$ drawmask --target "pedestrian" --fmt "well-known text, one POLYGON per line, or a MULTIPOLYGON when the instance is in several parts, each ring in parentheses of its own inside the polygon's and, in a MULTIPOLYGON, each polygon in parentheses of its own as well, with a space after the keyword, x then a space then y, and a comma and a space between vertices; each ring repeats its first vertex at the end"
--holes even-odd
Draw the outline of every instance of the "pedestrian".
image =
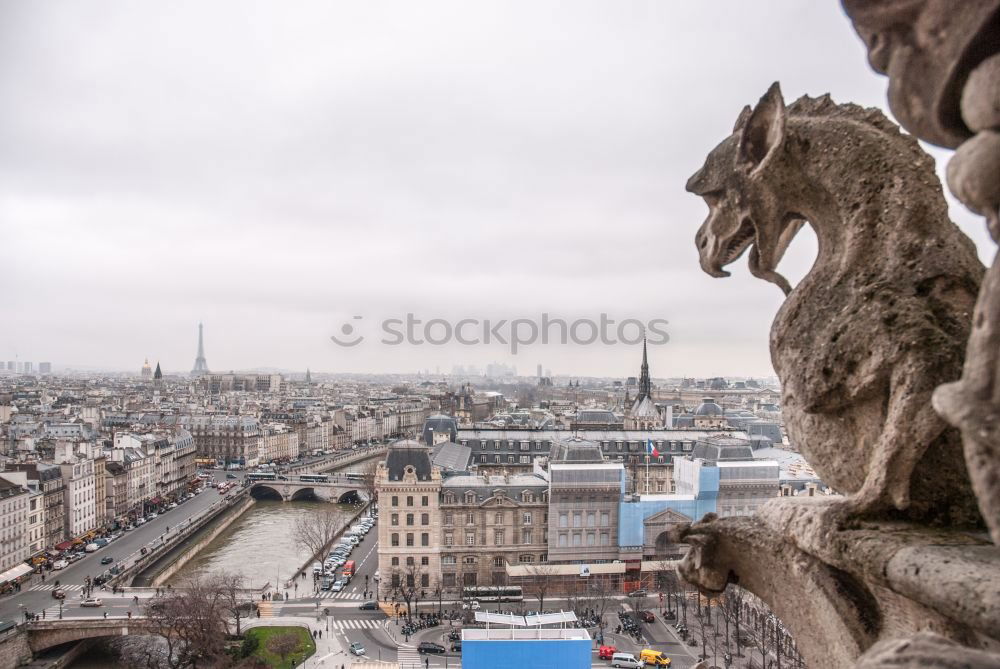
POLYGON ((319 632, 319 638, 322 639, 323 633, 323 632, 321 629, 319 632))
POLYGON ((138 605, 139 601, 139 599, 137 595, 136 594, 133 598, 134 603, 137 605, 138 605))
POLYGON ((46 612, 43 608, 42 617, 43 621, 44 620, 46 616, 46 612))
POLYGON ((108 615, 106 611, 102 613, 104 614, 103 615, 104 619, 107 619, 108 615))
POLYGON ((127 613, 128 618, 131 619, 132 617, 132 611, 130 610, 128 610, 127 613))

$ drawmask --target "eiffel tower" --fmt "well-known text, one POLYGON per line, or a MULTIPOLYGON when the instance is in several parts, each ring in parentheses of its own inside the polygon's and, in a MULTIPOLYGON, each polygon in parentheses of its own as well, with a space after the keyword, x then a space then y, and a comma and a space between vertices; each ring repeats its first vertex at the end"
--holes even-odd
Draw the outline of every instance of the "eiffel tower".
POLYGON ((203 324, 199 322, 198 351, 194 366, 192 370, 191 374, 197 376, 208 374, 210 373, 207 364, 204 352, 203 341, 203 324))

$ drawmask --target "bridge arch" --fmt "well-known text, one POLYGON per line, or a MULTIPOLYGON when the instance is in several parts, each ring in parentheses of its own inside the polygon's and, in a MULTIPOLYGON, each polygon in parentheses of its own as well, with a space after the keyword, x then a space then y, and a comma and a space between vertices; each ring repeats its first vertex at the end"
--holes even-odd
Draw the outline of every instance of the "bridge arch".
POLYGON ((284 499, 281 493, 275 488, 263 483, 259 483, 251 487, 250 494, 255 500, 282 500, 284 499))
POLYGON ((57 646, 87 639, 108 638, 133 635, 149 635, 155 633, 154 626, 151 622, 140 619, 113 619, 81 620, 43 621, 29 624, 27 628, 29 649, 35 654, 57 646))

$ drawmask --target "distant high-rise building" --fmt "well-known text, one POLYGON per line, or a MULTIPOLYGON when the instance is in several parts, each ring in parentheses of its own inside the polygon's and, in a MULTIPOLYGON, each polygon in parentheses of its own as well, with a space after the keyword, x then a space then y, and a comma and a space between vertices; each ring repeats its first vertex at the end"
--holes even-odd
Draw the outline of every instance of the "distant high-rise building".
POLYGON ((40 374, 51 374, 51 362, 39 362, 39 370, 40 374))
POLYGON ((306 373, 305 378, 305 382, 308 386, 312 384, 311 373, 309 368, 308 367, 306 373))
POLYGON ((24 373, 29 374, 33 372, 33 362, 29 362, 27 361, 23 363, 24 365, 23 369, 24 373))
POLYGON ((536 375, 540 379, 543 375, 543 369, 541 363, 540 362, 537 366, 536 375))
POLYGON ((7 364, 7 370, 12 372, 16 371, 17 367, 17 365, 16 361, 8 361, 7 364))
POLYGON ((190 374, 198 376, 205 375, 210 373, 207 364, 204 352, 203 341, 203 324, 199 322, 198 350, 193 370, 190 374))
POLYGON ((147 359, 144 360, 144 363, 141 369, 141 378, 144 380, 150 380, 152 377, 152 370, 147 359))

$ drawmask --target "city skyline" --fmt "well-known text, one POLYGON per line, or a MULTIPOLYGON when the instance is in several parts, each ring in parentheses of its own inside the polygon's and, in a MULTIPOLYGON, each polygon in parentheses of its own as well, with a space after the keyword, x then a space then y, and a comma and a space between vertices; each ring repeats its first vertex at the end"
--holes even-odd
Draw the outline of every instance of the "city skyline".
MULTIPOLYGON (((787 99, 830 92, 835 100, 885 108, 885 84, 864 67, 865 50, 836 3, 785 2, 763 6, 638 4, 632 12, 610 12, 600 3, 522 5, 398 4, 386 16, 364 7, 316 5, 296 11, 267 8, 226 30, 238 6, 219 3, 211 8, 59 4, 10 6, 3 11, 8 33, 0 43, 0 91, 9 102, 0 113, 0 218, 11 253, 0 267, 10 318, 0 336, 0 350, 20 358, 108 369, 132 369, 149 355, 170 370, 191 369, 193 324, 206 321, 210 368, 227 370, 263 366, 336 372, 394 372, 500 361, 527 369, 541 360, 556 373, 611 376, 628 374, 635 346, 534 346, 513 357, 496 347, 337 347, 329 338, 358 315, 370 322, 416 312, 426 318, 536 318, 545 310, 563 318, 666 319, 671 342, 649 348, 653 368, 675 376, 772 375, 767 332, 784 296, 736 262, 731 280, 717 281, 700 271, 693 239, 707 211, 683 186, 706 152, 731 130, 735 111, 780 80, 787 99), (186 49, 177 50, 168 36, 184 32, 186 49)), ((805 274, 816 249, 808 230, 791 247, 781 269, 793 282, 805 274)), ((987 238, 980 222, 951 200, 951 216, 986 255, 987 238)))

